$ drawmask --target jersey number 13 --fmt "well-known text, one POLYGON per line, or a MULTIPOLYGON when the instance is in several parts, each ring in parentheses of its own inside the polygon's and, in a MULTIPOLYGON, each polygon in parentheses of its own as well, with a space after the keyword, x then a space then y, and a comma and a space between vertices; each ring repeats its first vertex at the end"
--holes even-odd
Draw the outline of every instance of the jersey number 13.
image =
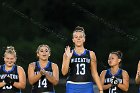
POLYGON ((77 70, 76 75, 85 75, 85 64, 76 64, 77 70))

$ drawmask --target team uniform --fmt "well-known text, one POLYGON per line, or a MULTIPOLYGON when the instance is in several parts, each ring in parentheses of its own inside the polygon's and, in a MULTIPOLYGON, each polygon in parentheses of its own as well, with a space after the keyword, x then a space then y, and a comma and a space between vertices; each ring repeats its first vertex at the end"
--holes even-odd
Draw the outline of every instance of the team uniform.
MULTIPOLYGON (((119 69, 115 75, 113 75, 111 74, 111 70, 109 69, 107 69, 105 77, 104 85, 106 85, 110 83, 112 79, 111 80, 112 76, 115 76, 119 82, 119 83, 123 83, 122 75, 122 71, 124 70, 120 69, 119 69)), ((124 91, 123 91, 116 86, 114 86, 106 90, 104 90, 104 93, 124 93, 124 91)))
MULTIPOLYGON (((53 84, 51 82, 50 83, 48 79, 47 81, 47 79, 43 74, 40 79, 39 78, 39 82, 38 80, 34 85, 33 83, 32 89, 32 93, 55 93, 53 84)), ((52 62, 48 61, 48 63, 44 69, 46 71, 50 74, 48 75, 52 75, 53 71, 52 73, 52 62)), ((41 68, 38 61, 36 62, 35 63, 35 71, 34 69, 35 74, 41 73, 40 72, 40 70, 41 68)))
POLYGON ((69 64, 70 69, 69 70, 69 74, 67 79, 66 88, 66 93, 94 93, 93 88, 93 79, 91 74, 90 63, 91 65, 90 61, 91 63, 90 55, 90 51, 85 49, 83 54, 79 55, 73 50, 74 51, 72 56, 70 60, 70 66, 69 64))
MULTIPOLYGON (((0 82, 4 82, 5 77, 7 76, 14 80, 15 82, 19 82, 18 69, 17 71, 18 66, 17 65, 13 65, 12 69, 10 71, 6 71, 5 68, 5 64, 1 66, 0 69, 0 82)), ((22 93, 20 89, 18 89, 15 87, 11 85, 6 85, 0 88, 0 93, 22 93)))

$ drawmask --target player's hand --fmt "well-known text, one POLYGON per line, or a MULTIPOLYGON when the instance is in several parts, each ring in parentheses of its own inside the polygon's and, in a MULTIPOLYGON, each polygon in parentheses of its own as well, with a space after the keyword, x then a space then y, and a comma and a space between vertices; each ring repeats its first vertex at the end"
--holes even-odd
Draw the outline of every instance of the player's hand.
POLYGON ((7 76, 6 76, 4 80, 4 82, 8 85, 13 85, 14 84, 14 80, 7 76))
POLYGON ((45 75, 46 73, 45 69, 41 69, 40 72, 41 75, 45 75))
POLYGON ((65 51, 66 56, 69 58, 71 58, 73 53, 73 49, 72 52, 69 46, 66 46, 65 51))
POLYGON ((66 46, 65 51, 66 56, 69 58, 71 58, 73 53, 73 49, 71 52, 70 46, 66 46))
POLYGON ((114 76, 112 76, 111 81, 112 87, 117 86, 119 84, 119 80, 114 76))

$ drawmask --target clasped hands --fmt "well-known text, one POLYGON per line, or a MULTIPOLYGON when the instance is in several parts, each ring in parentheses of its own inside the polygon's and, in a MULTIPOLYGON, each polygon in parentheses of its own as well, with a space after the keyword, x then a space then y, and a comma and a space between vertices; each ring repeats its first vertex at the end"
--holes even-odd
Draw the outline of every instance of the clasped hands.
POLYGON ((4 81, 6 84, 7 85, 13 85, 15 81, 13 80, 15 79, 10 78, 12 77, 6 76, 4 80, 4 81))
POLYGON ((47 71, 46 70, 42 68, 40 71, 41 76, 42 75, 46 75, 47 73, 47 71))
POLYGON ((114 76, 111 77, 111 82, 110 82, 112 85, 112 87, 116 87, 119 83, 119 80, 114 76))

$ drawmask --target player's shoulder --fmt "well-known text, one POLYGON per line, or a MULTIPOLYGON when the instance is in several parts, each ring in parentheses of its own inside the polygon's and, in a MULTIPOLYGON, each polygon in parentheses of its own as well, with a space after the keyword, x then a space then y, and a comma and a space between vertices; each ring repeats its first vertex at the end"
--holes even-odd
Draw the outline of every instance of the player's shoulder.
POLYGON ((107 71, 108 70, 103 70, 101 73, 101 75, 105 75, 107 71))
POLYGON ((51 65, 57 67, 58 65, 56 63, 50 62, 53 64, 51 65))
POLYGON ((24 71, 24 68, 21 66, 17 65, 17 70, 20 71, 24 71))
POLYGON ((96 53, 92 50, 91 50, 85 49, 91 53, 96 53))
POLYGON ((29 64, 29 68, 35 68, 36 62, 33 62, 29 64))
POLYGON ((52 65, 58 65, 56 63, 52 62, 51 61, 52 65))
POLYGON ((36 62, 32 62, 28 65, 31 66, 35 66, 36 62))
POLYGON ((127 71, 126 70, 122 70, 122 76, 126 78, 128 77, 129 79, 129 75, 127 71))
POLYGON ((122 74, 127 75, 128 75, 128 72, 126 70, 122 69, 122 74))
POLYGON ((22 69, 24 67, 17 65, 17 69, 18 68, 22 69))
POLYGON ((91 50, 88 50, 91 56, 95 55, 95 52, 91 50))
POLYGON ((140 61, 139 59, 138 65, 140 66, 140 61))

